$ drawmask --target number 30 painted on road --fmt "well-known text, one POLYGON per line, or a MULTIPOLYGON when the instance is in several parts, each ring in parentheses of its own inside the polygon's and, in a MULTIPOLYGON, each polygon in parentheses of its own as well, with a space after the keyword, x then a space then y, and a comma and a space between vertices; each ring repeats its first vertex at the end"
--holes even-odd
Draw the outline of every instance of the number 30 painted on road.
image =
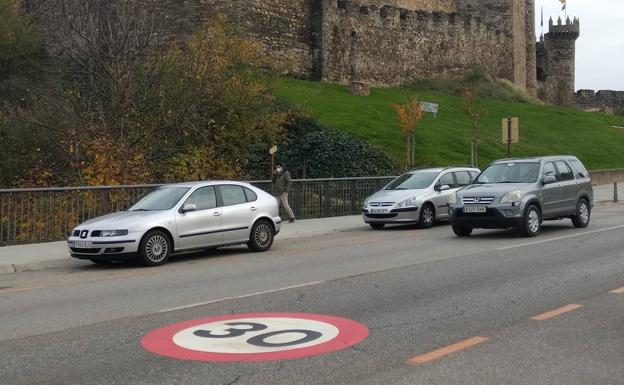
POLYGON ((200 361, 263 361, 291 359, 327 353, 345 348, 361 342, 368 336, 368 329, 364 325, 347 319, 324 315, 289 313, 264 313, 260 314, 244 314, 205 318, 172 325, 153 331, 144 337, 141 343, 144 348, 153 353, 173 358, 200 361))

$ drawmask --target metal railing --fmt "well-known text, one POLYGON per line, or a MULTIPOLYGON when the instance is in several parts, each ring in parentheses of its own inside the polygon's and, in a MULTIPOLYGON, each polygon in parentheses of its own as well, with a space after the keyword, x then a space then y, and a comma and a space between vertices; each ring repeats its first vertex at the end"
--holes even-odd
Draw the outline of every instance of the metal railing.
MULTIPOLYGON (((138 185, 134 186, 77 187, 33 189, 20 189, 0 190, 0 246, 61 240, 65 239, 73 228, 80 223, 105 214, 128 209, 134 203, 160 185, 138 185)), ((393 177, 368 178, 320 179, 294 180, 290 201, 296 216, 301 219, 359 214, 364 200, 389 182, 393 177)), ((270 181, 252 181, 252 185, 271 193, 272 185, 270 181)))

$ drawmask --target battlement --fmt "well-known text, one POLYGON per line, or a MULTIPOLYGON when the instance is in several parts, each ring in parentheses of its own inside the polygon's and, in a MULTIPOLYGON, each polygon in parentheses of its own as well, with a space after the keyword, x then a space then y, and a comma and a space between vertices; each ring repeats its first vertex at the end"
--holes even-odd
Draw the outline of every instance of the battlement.
POLYGON ((597 111, 606 112, 612 114, 624 114, 624 91, 603 90, 597 91, 584 89, 576 92, 574 101, 576 106, 587 111, 597 111))
POLYGON ((546 39, 555 39, 576 40, 580 35, 580 21, 577 17, 572 20, 568 17, 564 25, 561 17, 559 17, 555 26, 552 18, 550 18, 549 23, 549 31, 546 35, 546 39))
POLYGON ((347 18, 353 18, 364 23, 369 23, 390 28, 402 27, 407 28, 420 26, 429 29, 439 29, 441 32, 447 30, 449 26, 460 26, 468 33, 473 33, 490 34, 493 39, 500 39, 505 33, 502 28, 485 24, 480 18, 469 15, 461 15, 455 12, 449 12, 414 10, 392 5, 363 4, 350 0, 338 0, 332 2, 333 6, 342 17, 347 18))

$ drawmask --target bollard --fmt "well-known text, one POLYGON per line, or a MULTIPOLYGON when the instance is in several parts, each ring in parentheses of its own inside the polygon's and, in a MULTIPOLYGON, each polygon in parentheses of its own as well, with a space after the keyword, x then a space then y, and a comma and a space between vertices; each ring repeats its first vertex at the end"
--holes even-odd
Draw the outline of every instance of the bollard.
POLYGON ((614 202, 617 203, 619 202, 618 195, 618 189, 617 182, 614 182, 614 202))

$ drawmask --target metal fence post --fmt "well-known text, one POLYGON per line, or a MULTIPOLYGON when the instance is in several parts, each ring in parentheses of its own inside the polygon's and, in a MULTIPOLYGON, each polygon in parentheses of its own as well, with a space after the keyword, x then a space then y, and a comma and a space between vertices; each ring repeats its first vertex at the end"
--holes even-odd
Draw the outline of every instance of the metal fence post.
POLYGON ((326 180, 323 184, 323 198, 322 211, 321 216, 326 217, 330 215, 331 211, 331 201, 330 182, 326 180))
POLYGON ((619 202, 618 193, 618 183, 616 182, 614 182, 614 201, 615 203, 619 202))

